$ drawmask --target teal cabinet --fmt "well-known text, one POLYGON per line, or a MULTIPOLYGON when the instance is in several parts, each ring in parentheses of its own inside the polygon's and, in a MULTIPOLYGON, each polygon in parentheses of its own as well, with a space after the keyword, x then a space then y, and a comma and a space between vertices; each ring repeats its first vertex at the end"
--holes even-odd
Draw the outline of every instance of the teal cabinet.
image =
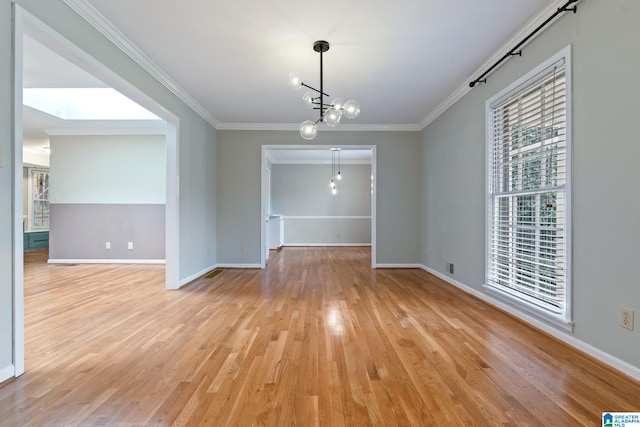
POLYGON ((49 248, 49 231, 34 231, 32 232, 24 232, 24 250, 29 251, 38 249, 49 248))

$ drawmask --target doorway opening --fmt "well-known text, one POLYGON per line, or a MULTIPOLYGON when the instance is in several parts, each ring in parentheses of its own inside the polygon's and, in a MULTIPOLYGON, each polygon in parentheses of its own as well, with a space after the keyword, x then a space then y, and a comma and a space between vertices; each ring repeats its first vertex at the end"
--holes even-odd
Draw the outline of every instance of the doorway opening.
MULTIPOLYGON (((165 275, 165 289, 178 289, 178 201, 177 194, 178 160, 178 137, 179 119, 150 97, 132 85, 41 21, 27 12, 18 5, 14 5, 14 74, 15 78, 14 91, 14 151, 13 166, 14 170, 13 211, 13 269, 14 273, 13 288, 14 299, 13 304, 13 354, 14 376, 18 376, 24 373, 24 260, 23 221, 23 128, 24 124, 23 103, 25 41, 35 40, 53 53, 63 58, 106 86, 113 89, 159 118, 162 124, 165 141, 166 161, 165 166, 165 200, 164 217, 165 249, 164 253, 165 275)), ((152 133, 158 134, 156 128, 152 133)), ((46 71, 56 72, 47 68, 46 71)))
POLYGON ((270 249, 279 243, 272 234, 280 233, 279 244, 286 246, 371 246, 371 267, 376 268, 376 145, 338 145, 333 146, 285 145, 263 145, 261 163, 261 267, 265 269, 270 249), (346 172, 351 167, 359 179, 360 185, 349 188, 346 172), (331 192, 330 179, 340 179, 343 175, 345 180, 336 181, 337 191, 331 192), (341 185, 346 192, 351 191, 351 196, 344 196, 340 201, 341 185), (342 167, 342 171, 335 170, 336 158, 338 167, 342 167), (281 194, 287 194, 285 202, 281 194), (300 186, 311 185, 308 189, 300 186), (337 172, 342 172, 339 178, 337 172))

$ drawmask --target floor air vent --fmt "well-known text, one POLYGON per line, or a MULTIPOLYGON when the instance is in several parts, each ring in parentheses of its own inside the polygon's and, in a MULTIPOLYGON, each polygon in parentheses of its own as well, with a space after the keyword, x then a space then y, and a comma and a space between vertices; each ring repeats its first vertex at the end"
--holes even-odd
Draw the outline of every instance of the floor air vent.
POLYGON ((210 279, 215 277, 224 271, 223 269, 214 269, 214 270, 210 272, 203 277, 206 279, 210 279))

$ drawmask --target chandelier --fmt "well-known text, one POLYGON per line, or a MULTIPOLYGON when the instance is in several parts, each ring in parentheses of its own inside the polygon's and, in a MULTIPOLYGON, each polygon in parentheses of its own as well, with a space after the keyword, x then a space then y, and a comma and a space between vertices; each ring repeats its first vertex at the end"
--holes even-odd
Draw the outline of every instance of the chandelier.
POLYGON ((335 127, 340 123, 342 116, 352 119, 357 117, 360 113, 360 106, 358 102, 354 100, 345 101, 339 98, 333 99, 330 104, 325 103, 325 97, 329 98, 330 96, 324 92, 323 81, 323 53, 329 50, 329 42, 320 40, 314 43, 313 49, 320 54, 320 88, 319 90, 304 83, 300 74, 293 72, 289 74, 289 84, 294 89, 299 89, 303 86, 313 90, 305 93, 302 99, 308 106, 315 110, 319 110, 319 117, 315 122, 311 120, 306 120, 300 125, 299 130, 302 137, 307 140, 315 139, 317 133, 317 124, 321 122, 331 127, 335 127))
POLYGON ((336 195, 337 193, 336 182, 342 179, 340 168, 340 154, 341 148, 331 148, 332 160, 332 170, 331 175, 330 186, 332 194, 336 195), (338 159, 337 168, 336 165, 336 153, 338 159))

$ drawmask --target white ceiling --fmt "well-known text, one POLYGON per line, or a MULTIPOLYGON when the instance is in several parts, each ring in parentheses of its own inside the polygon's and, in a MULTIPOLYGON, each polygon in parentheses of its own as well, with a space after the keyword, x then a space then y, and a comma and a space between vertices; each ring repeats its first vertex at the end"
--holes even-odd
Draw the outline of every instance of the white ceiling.
MULTIPOLYGON (((333 97, 359 100, 362 110, 360 117, 346 122, 360 129, 416 129, 454 93, 467 84, 481 66, 521 29, 559 0, 464 0, 453 2, 444 0, 348 1, 326 0, 316 3, 287 0, 224 2, 217 0, 135 0, 64 0, 70 4, 80 4, 91 9, 113 26, 121 38, 143 52, 147 60, 169 77, 189 97, 195 100, 220 128, 272 128, 297 126, 302 121, 317 118, 317 112, 306 108, 300 100, 305 90, 293 91, 287 86, 287 76, 292 70, 302 73, 305 83, 319 86, 319 54, 312 50, 313 42, 320 39, 328 40, 332 47, 324 55, 324 88, 333 97)), ((102 82, 29 37, 24 38, 24 87, 106 87, 102 82)), ((46 138, 46 132, 74 128, 152 128, 158 124, 139 122, 70 122, 24 107, 25 137, 34 140, 46 138)))
POLYGON ((495 52, 528 22, 555 2, 551 0, 395 0, 371 0, 367 1, 327 0, 314 2, 295 0, 246 0, 242 1, 196 0, 185 2, 168 0, 72 0, 71 3, 89 3, 124 36, 210 113, 222 127, 231 127, 235 124, 296 124, 308 119, 316 119, 317 112, 306 109, 301 100, 304 91, 291 91, 287 85, 287 76, 292 70, 302 73, 305 82, 313 86, 319 86, 319 54, 312 50, 314 40, 328 40, 332 47, 324 56, 324 91, 335 97, 358 100, 362 108, 362 115, 348 123, 364 125, 416 126, 458 88, 495 52))

